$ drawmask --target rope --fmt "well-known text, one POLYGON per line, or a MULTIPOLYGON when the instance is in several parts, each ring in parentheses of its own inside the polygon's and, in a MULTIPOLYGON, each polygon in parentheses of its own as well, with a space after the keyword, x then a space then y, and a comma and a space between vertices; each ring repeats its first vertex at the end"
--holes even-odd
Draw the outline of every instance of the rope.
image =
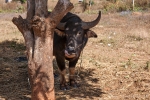
POLYGON ((84 39, 85 41, 85 37, 82 42, 84 42, 78 47, 78 49, 81 45, 82 47, 81 51, 82 49, 81 54, 80 56, 81 60, 79 68, 77 72, 77 76, 78 78, 81 70, 82 64, 82 59, 83 51, 85 43, 84 39))
POLYGON ((81 57, 80 65, 77 72, 77 76, 78 78, 81 71, 82 63, 82 59, 83 51, 82 49, 81 54, 80 59, 81 57))

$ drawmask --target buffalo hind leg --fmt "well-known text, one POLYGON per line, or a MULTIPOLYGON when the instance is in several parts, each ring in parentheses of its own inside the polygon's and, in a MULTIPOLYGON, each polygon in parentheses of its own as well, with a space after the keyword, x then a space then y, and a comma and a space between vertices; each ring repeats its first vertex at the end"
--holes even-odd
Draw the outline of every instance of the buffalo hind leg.
POLYGON ((64 59, 58 58, 56 56, 56 60, 59 68, 60 78, 60 89, 63 90, 68 90, 69 88, 69 87, 66 81, 65 76, 66 74, 65 61, 64 59))

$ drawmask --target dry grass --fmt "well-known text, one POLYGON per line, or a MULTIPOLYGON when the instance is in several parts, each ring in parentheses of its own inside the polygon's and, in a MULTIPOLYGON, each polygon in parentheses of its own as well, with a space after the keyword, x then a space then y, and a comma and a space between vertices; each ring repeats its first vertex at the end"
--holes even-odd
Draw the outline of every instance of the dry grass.
POLYGON ((0 0, 0 13, 3 12, 17 12, 15 13, 20 12, 22 12, 20 13, 25 12, 26 8, 26 4, 22 4, 19 2, 17 2, 5 3, 5 0, 0 0))
MULTIPOLYGON (((83 54, 78 62, 77 66, 78 76, 77 78, 81 85, 80 89, 72 89, 68 91, 63 91, 59 90, 58 78, 55 79, 55 84, 56 96, 57 100, 150 100, 150 72, 149 74, 150 66, 150 32, 149 25, 150 21, 149 19, 150 13, 148 12, 144 13, 134 12, 136 13, 121 14, 123 13, 107 14, 102 14, 102 18, 100 23, 95 27, 91 29, 98 34, 98 38, 94 39, 91 38, 84 49, 83 54)), ((29 86, 27 80, 27 62, 17 62, 14 58, 16 57, 25 56, 24 42, 23 38, 21 34, 16 27, 12 24, 11 20, 12 14, 10 14, 4 17, 0 16, 0 36, 1 34, 0 41, 0 99, 5 100, 28 100, 30 97, 30 91, 29 86)), ((79 14, 84 21, 89 21, 94 19, 98 14, 93 14, 89 15, 85 14, 79 14)))
POLYGON ((94 77, 99 79, 97 83, 102 90, 102 91, 107 93, 102 95, 102 100, 137 100, 135 99, 142 100, 149 100, 150 96, 149 94, 150 90, 149 84, 150 80, 149 75, 150 77, 150 75, 146 66, 148 66, 148 62, 150 61, 150 45, 149 47, 150 39, 150 31, 149 29, 150 25, 146 23, 150 22, 149 18, 150 14, 144 13, 145 14, 139 13, 137 16, 135 13, 127 15, 123 15, 123 16, 117 13, 118 14, 114 14, 104 15, 103 14, 101 24, 94 28, 92 29, 99 35, 98 39, 91 39, 89 43, 87 45, 84 51, 83 59, 83 66, 85 66, 85 68, 91 68, 96 69, 94 77))
MULTIPOLYGON (((71 1, 74 5, 75 6, 73 10, 72 11, 72 12, 79 13, 80 13, 87 10, 92 9, 92 11, 94 10, 98 11, 96 10, 101 10, 106 13, 109 12, 113 12, 120 11, 118 12, 122 11, 133 10, 132 2, 134 1, 130 0, 92 0, 92 2, 93 2, 91 7, 89 7, 89 0, 84 0, 84 3, 82 4, 77 1, 79 0, 71 0, 71 1)), ((21 12, 21 13, 26 11, 26 1, 24 4, 18 3, 20 2, 15 2, 7 3, 3 2, 6 0, 0 0, 0 12, 21 12)), ((135 6, 134 10, 136 11, 140 11, 147 10, 150 8, 150 1, 148 0, 136 0, 135 2, 135 6)), ((48 8, 50 12, 54 7, 56 4, 58 0, 48 0, 48 8)))

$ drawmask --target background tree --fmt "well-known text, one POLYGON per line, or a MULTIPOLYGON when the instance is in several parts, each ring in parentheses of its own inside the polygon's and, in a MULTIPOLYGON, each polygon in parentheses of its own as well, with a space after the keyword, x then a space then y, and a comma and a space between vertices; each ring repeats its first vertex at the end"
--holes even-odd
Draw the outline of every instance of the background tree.
POLYGON ((31 100, 53 100, 55 99, 54 92, 54 87, 53 68, 52 62, 53 56, 53 34, 56 26, 60 21, 65 14, 73 8, 73 6, 70 2, 69 0, 59 0, 53 11, 50 13, 48 12, 47 5, 47 0, 27 0, 27 15, 26 19, 23 19, 20 15, 17 19, 15 16, 12 20, 14 24, 18 27, 19 30, 22 34, 25 40, 26 47, 27 51, 28 63, 28 69, 30 80, 31 85, 32 89, 31 100))

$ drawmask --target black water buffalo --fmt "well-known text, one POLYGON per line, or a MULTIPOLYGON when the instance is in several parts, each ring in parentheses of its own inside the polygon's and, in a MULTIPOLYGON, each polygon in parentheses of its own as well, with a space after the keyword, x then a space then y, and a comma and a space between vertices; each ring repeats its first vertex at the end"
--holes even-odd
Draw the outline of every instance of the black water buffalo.
POLYGON ((65 59, 69 61, 69 80, 70 86, 77 87, 78 85, 75 80, 75 67, 78 60, 81 52, 85 46, 88 40, 88 38, 92 37, 96 38, 97 37, 96 33, 90 30, 89 29, 95 26, 99 23, 101 16, 101 12, 99 12, 99 14, 97 18, 94 21, 90 22, 84 22, 76 15, 69 12, 63 18, 60 23, 57 27, 64 35, 60 36, 60 34, 56 34, 56 32, 55 31, 54 38, 54 54, 56 58, 57 63, 61 73, 60 84, 60 89, 64 90, 69 89, 69 87, 67 83, 66 84, 65 73, 66 75, 65 59))

